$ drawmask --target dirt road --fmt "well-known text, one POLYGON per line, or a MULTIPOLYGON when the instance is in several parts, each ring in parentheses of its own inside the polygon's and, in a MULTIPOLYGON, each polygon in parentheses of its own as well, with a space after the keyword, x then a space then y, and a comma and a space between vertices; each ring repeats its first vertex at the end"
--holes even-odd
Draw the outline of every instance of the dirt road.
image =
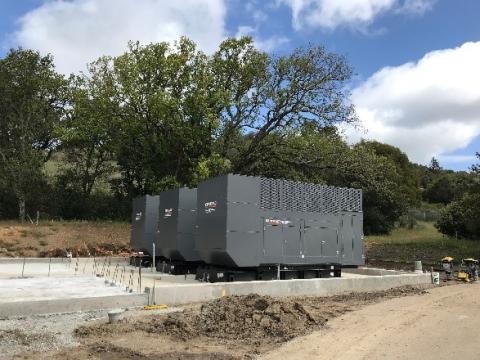
POLYGON ((262 360, 279 359, 286 360, 309 359, 347 360, 376 359, 450 359, 480 359, 480 345, 478 338, 480 323, 480 283, 443 287, 430 290, 428 295, 396 298, 365 307, 358 311, 350 312, 332 320, 327 328, 294 340, 263 356, 262 360))

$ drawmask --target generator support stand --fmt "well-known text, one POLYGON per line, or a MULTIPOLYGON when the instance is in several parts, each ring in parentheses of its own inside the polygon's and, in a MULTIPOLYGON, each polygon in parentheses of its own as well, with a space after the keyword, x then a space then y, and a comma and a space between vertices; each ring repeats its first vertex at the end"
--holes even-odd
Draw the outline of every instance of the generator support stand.
POLYGON ((155 248, 155 244, 153 241, 152 246, 153 253, 152 262, 152 272, 156 271, 155 259, 156 255, 155 248))

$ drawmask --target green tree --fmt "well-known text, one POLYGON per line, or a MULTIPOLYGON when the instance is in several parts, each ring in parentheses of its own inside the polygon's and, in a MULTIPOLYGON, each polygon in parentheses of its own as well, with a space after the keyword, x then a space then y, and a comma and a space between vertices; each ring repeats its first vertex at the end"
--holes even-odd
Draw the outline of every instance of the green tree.
POLYGON ((0 181, 14 193, 18 203, 20 220, 24 222, 26 213, 26 200, 29 195, 38 190, 35 185, 42 183, 42 169, 44 162, 48 160, 57 143, 53 133, 54 129, 61 120, 65 103, 65 95, 67 88, 67 82, 64 77, 56 73, 51 55, 43 56, 33 50, 13 49, 0 61, 0 181))
POLYGON ((327 52, 323 47, 310 47, 298 49, 285 56, 274 57, 255 49, 251 38, 245 37, 240 39, 228 39, 221 44, 219 50, 213 55, 212 66, 216 81, 223 87, 221 92, 224 106, 221 112, 221 126, 219 130, 219 153, 230 158, 234 171, 248 173, 252 171, 265 152, 280 145, 283 137, 300 128, 305 122, 314 123, 318 128, 356 121, 354 109, 348 102, 348 93, 345 86, 352 72, 345 59, 337 54, 327 52))
POLYGON ((318 128, 314 122, 306 122, 299 131, 292 131, 288 135, 270 134, 265 141, 266 145, 256 163, 251 169, 251 174, 277 178, 285 178, 300 181, 363 189, 364 229, 366 234, 379 233, 388 233, 394 226, 399 217, 406 212, 408 206, 412 201, 407 192, 403 189, 404 176, 400 174, 394 161, 385 156, 380 156, 369 144, 361 143, 352 147, 348 146, 338 133, 335 127, 318 128), (270 140, 276 146, 268 146, 270 140))
POLYGON ((454 185, 451 179, 452 177, 446 174, 441 174, 443 175, 439 176, 428 186, 423 195, 424 199, 431 203, 441 203, 445 205, 449 203, 454 199, 455 193, 454 185))
POLYGON ((398 173, 395 165, 392 161, 385 157, 379 156, 370 148, 362 144, 356 144, 349 152, 342 154, 337 158, 336 169, 329 181, 330 184, 341 186, 347 186, 355 188, 362 189, 363 197, 364 225, 365 234, 388 233, 392 230, 400 216, 406 212, 409 202, 408 194, 404 193, 401 188, 402 178, 398 173))
POLYGON ((111 121, 111 115, 115 109, 111 107, 111 103, 105 100, 94 86, 95 82, 91 81, 84 76, 71 79, 70 93, 69 97, 72 105, 66 112, 66 116, 59 127, 57 127, 56 132, 61 144, 59 148, 63 157, 62 181, 66 187, 70 186, 79 191, 85 198, 89 197, 99 180, 107 180, 116 170, 114 154, 113 134, 115 130, 111 121))
POLYGON ((397 174, 400 178, 399 185, 399 191, 405 194, 410 206, 415 206, 419 204, 421 199, 420 186, 420 173, 414 165, 410 161, 407 155, 398 148, 391 145, 374 141, 362 141, 361 144, 365 147, 373 150, 376 155, 384 157, 391 161, 395 166, 397 174))
POLYGON ((434 157, 433 156, 429 164, 428 168, 433 172, 438 172, 442 170, 442 166, 441 168, 439 161, 434 157))
MULTIPOLYGON (((468 189, 462 197, 452 202, 442 211, 441 216, 436 225, 440 232, 450 236, 461 237, 480 240, 480 163, 471 166, 471 172, 472 180, 468 189)), ((480 161, 480 155, 478 152, 476 155, 479 161, 480 161)))
POLYGON ((199 162, 210 156, 212 151, 213 134, 218 124, 218 98, 207 56, 196 49, 195 44, 188 39, 182 38, 179 42, 172 46, 167 43, 161 43, 142 46, 137 43, 131 43, 128 52, 116 58, 103 57, 91 65, 88 77, 98 91, 96 95, 102 98, 98 101, 107 103, 111 114, 109 119, 113 128, 111 135, 115 146, 114 151, 126 190, 129 194, 156 192, 174 184, 190 184, 194 181, 199 162))
POLYGON ((466 193, 461 199, 454 201, 444 208, 439 219, 435 225, 439 230, 439 231, 449 236, 480 240, 480 223, 478 220, 480 217, 480 193, 466 193))

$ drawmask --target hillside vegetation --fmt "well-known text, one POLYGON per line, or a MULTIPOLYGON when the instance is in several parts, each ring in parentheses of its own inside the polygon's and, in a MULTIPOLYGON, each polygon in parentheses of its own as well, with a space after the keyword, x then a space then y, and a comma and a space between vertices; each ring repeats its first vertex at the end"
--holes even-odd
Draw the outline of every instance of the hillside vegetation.
POLYGON ((29 223, 21 224, 11 221, 0 221, 0 256, 9 257, 65 256, 67 250, 72 251, 74 256, 78 254, 82 256, 106 254, 110 252, 116 254, 129 249, 130 235, 130 224, 121 222, 51 221, 40 222, 38 226, 29 223))
POLYGON ((412 229, 396 227, 389 235, 377 235, 367 236, 365 240, 365 250, 367 264, 393 268, 413 269, 414 261, 421 260, 426 266, 434 266, 438 265, 441 259, 446 256, 450 256, 454 258, 456 263, 460 263, 463 258, 473 257, 474 258, 480 258, 480 241, 467 240, 448 237, 442 234, 437 230, 432 222, 420 222, 412 229))
POLYGON ((422 202, 444 206, 438 219, 438 229, 449 236, 475 239, 480 236, 480 166, 473 163, 469 171, 451 171, 443 169, 435 158, 426 166, 412 163, 404 152, 393 146, 375 141, 361 141, 353 146, 347 143, 340 129, 358 125, 358 118, 348 90, 354 71, 345 57, 313 44, 279 55, 268 53, 256 48, 252 37, 225 39, 212 54, 206 54, 192 41, 184 37, 173 43, 129 44, 125 53, 115 57, 104 56, 93 62, 85 73, 68 76, 57 73, 52 56, 27 49, 11 49, 0 61, 0 218, 25 220, 29 217, 53 220, 127 220, 130 215, 132 199, 138 195, 151 194, 182 186, 195 187, 203 180, 228 173, 288 179, 298 181, 361 189, 363 193, 364 228, 365 234, 388 234, 399 221, 409 223, 408 211, 421 207, 422 202))

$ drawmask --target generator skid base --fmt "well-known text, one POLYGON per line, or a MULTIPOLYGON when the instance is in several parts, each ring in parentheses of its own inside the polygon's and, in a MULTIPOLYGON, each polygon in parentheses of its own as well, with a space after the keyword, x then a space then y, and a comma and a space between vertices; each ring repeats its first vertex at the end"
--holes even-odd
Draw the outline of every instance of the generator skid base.
MULTIPOLYGON (((129 264, 132 266, 139 267, 139 266, 146 267, 151 267, 153 259, 152 256, 148 255, 145 255, 141 256, 130 256, 129 260, 129 264)), ((159 261, 157 257, 156 259, 157 263, 159 261)))
POLYGON ((312 265, 267 265, 256 268, 232 268, 217 266, 206 265, 197 267, 196 280, 204 282, 212 282, 210 283, 221 282, 248 281, 261 280, 270 280, 309 279, 320 278, 341 277, 341 264, 326 264, 312 265))
POLYGON ((198 262, 176 261, 170 261, 166 260, 168 261, 164 261, 156 263, 156 270, 163 273, 175 275, 179 275, 196 274, 198 267, 204 263, 198 262))

